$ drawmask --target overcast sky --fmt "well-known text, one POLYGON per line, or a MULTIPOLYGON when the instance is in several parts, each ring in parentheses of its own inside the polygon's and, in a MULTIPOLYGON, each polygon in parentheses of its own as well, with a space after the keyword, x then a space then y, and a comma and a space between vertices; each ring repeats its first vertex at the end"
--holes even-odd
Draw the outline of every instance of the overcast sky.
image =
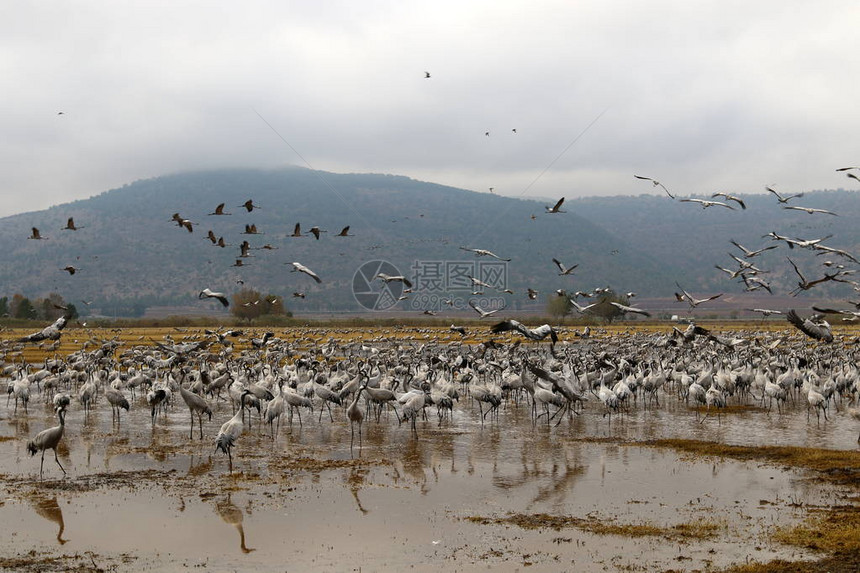
POLYGON ((0 119, 0 217, 90 196, 139 179, 181 171, 221 167, 270 167, 297 165, 338 172, 382 172, 507 196, 635 195, 654 192, 649 183, 633 179, 633 173, 655 177, 679 195, 760 192, 770 183, 786 191, 860 187, 835 168, 860 164, 860 3, 853 1, 585 1, 563 0, 268 2, 98 2, 6 2, 0 9, 0 75, 4 85, 0 119))

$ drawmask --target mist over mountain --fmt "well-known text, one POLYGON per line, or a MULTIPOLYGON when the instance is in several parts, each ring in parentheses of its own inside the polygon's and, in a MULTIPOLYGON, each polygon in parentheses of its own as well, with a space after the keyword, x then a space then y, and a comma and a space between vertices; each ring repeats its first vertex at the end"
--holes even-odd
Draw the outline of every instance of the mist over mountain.
MULTIPOLYGON (((838 216, 783 210, 772 195, 742 195, 748 209, 705 208, 656 196, 568 199, 558 214, 545 214, 546 203, 473 192, 387 174, 339 174, 292 167, 275 170, 234 169, 176 174, 138 181, 87 199, 5 218, 0 229, 0 295, 38 297, 57 291, 69 302, 88 301, 93 313, 132 315, 151 305, 200 306, 221 314, 218 303, 196 300, 202 287, 231 294, 243 286, 284 297, 288 308, 296 313, 364 311, 352 294, 356 272, 365 262, 384 261, 415 281, 414 291, 397 309, 439 308, 441 298, 476 299, 463 281, 465 275, 489 276, 496 286, 514 291, 513 295, 485 289, 484 296, 504 297, 509 310, 542 311, 548 295, 560 287, 570 292, 609 286, 618 292, 636 291, 640 297, 671 297, 678 281, 688 290, 744 293, 744 286, 713 267, 737 268, 728 253, 742 254, 728 242, 731 238, 752 249, 773 243, 762 235, 771 231, 805 240, 832 235, 826 244, 858 254, 860 239, 856 226, 860 209, 857 193, 842 190, 809 193, 791 204, 834 210, 838 216), (302 273, 291 272, 294 260, 308 266, 323 279, 320 285, 302 273), (506 264, 459 249, 463 247, 486 249, 512 262, 506 264), (253 249, 242 267, 235 267, 241 241, 248 240, 253 249), (572 276, 560 276, 552 258, 577 267, 572 276), (170 219, 174 212, 194 223, 192 233, 170 219), (205 238, 209 230, 230 245, 221 249, 205 238), (542 291, 535 301, 526 299, 526 287, 542 291), (250 198, 260 208, 248 213, 241 205, 250 198), (318 240, 306 234, 313 225, 324 231, 318 240), (210 215, 221 202, 230 216, 210 215), (46 240, 27 239, 35 226, 46 240), (62 230, 71 216, 80 230, 62 230), (69 264, 79 269, 73 276, 61 270, 69 264), (304 236, 290 237, 299 222, 304 236), (253 223, 260 234, 242 234, 253 223), (348 224, 350 237, 335 236, 348 224), (304 299, 291 298, 294 291, 307 294, 304 299)), ((797 285, 787 254, 812 279, 834 265, 857 266, 843 257, 787 247, 783 244, 753 260, 767 271, 775 293, 785 294, 797 285)), ((851 287, 843 284, 819 292, 851 294, 851 287)))

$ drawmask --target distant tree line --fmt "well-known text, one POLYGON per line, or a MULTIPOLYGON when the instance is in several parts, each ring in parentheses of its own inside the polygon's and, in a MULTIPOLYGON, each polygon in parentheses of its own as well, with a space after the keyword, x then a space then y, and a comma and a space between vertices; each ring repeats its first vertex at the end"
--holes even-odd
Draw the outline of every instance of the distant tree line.
MULTIPOLYGON (((582 305, 592 305, 587 312, 588 316, 594 317, 608 323, 624 315, 612 302, 629 305, 629 298, 616 292, 610 288, 606 288, 599 296, 590 298, 582 305)), ((567 294, 561 295, 553 294, 548 297, 546 311, 551 316, 557 319, 562 319, 574 311, 573 303, 567 294)))
POLYGON ((0 317, 8 318, 53 321, 64 315, 70 318, 75 318, 79 316, 77 308, 72 303, 66 303, 62 296, 57 293, 51 293, 46 297, 32 301, 20 293, 16 293, 10 298, 4 295, 0 300, 0 317))
POLYGON ((292 313, 288 312, 283 303, 282 297, 270 294, 262 295, 259 291, 248 288, 244 288, 232 295, 231 312, 235 317, 249 321, 259 317, 270 316, 284 316, 291 317, 292 313))

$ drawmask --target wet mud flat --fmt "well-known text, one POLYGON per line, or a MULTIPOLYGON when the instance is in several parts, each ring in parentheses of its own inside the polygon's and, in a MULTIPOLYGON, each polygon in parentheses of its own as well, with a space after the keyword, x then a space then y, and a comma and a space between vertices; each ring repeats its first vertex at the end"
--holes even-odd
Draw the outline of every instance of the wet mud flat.
POLYGON ((204 440, 188 438, 188 411, 178 403, 153 425, 148 408, 136 401, 118 424, 105 404, 87 415, 70 409, 58 457, 68 473, 65 478, 48 451, 43 480, 39 479, 39 458, 27 455, 25 440, 56 421, 50 409, 34 401, 26 417, 4 408, 0 422, 0 571, 375 571, 379 570, 624 571, 856 571, 860 526, 860 459, 853 427, 837 416, 828 428, 807 424, 803 409, 766 421, 761 412, 740 411, 700 424, 689 409, 670 404, 653 411, 641 409, 608 422, 594 403, 560 425, 532 424, 527 406, 508 406, 482 424, 476 409, 461 404, 450 422, 439 425, 433 416, 417 423, 417 436, 392 418, 365 422, 362 447, 350 451, 350 425, 340 410, 333 419, 305 416, 301 427, 283 422, 275 440, 257 420, 237 441, 232 474, 223 455, 214 453, 214 434, 231 409, 225 402, 204 427, 204 440), (762 434, 760 425, 785 427, 762 434))

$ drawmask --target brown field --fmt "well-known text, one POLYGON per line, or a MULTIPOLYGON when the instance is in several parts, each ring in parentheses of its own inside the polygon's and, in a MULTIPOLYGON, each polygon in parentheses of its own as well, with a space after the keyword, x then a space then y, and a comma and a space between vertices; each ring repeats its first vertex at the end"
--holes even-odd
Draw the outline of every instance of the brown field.
MULTIPOLYGON (((213 402, 213 420, 204 420, 204 440, 189 439, 189 412, 180 399, 153 423, 142 391, 129 399, 131 407, 117 423, 103 397, 87 415, 73 398, 58 456, 68 475, 64 476, 48 451, 41 480, 38 457, 27 456, 26 441, 57 420, 36 391, 25 414, 11 403, 0 407, 0 479, 6 493, 0 504, 0 569, 8 571, 178 571, 183 570, 317 571, 446 570, 557 571, 860 571, 860 429, 841 406, 819 424, 802 403, 787 404, 787 413, 769 412, 756 401, 731 402, 720 419, 696 420, 696 411, 666 390, 658 407, 637 403, 628 414, 605 417, 598 399, 590 395, 580 414, 533 425, 527 403, 504 402, 497 416, 481 420, 475 401, 463 395, 449 420, 439 422, 432 408, 413 432, 390 414, 364 422, 363 448, 350 450, 350 425, 343 408, 302 413, 303 426, 282 420, 276 437, 256 416, 235 444, 232 473, 224 454, 214 452, 215 434, 232 413, 228 401, 213 402)), ((330 341, 409 351, 429 344, 441 352, 452 342, 474 345, 489 338, 487 323, 472 322, 466 340, 444 326, 356 327, 340 324, 246 329, 246 339, 270 329, 298 355, 320 358, 330 341)), ((203 339, 203 326, 80 329, 69 326, 56 347, 6 343, 6 362, 41 364, 47 359, 98 348, 106 340, 121 341, 120 351, 172 339, 176 342, 203 339)), ((636 333, 666 334, 672 325, 640 322, 592 328, 593 337, 585 342, 572 335, 581 325, 561 328, 562 345, 590 344, 597 353, 636 333)), ((706 324, 713 331, 759 339, 780 335, 816 353, 818 346, 776 321, 706 324)), ((839 325, 832 350, 852 354, 858 329, 839 325)), ((0 339, 11 341, 38 328, 3 329, 0 339)), ((233 357, 250 348, 247 342, 237 342, 233 357)), ((493 338, 506 344, 518 338, 502 335, 493 338)), ((522 347, 545 348, 545 343, 525 342, 522 347)))

